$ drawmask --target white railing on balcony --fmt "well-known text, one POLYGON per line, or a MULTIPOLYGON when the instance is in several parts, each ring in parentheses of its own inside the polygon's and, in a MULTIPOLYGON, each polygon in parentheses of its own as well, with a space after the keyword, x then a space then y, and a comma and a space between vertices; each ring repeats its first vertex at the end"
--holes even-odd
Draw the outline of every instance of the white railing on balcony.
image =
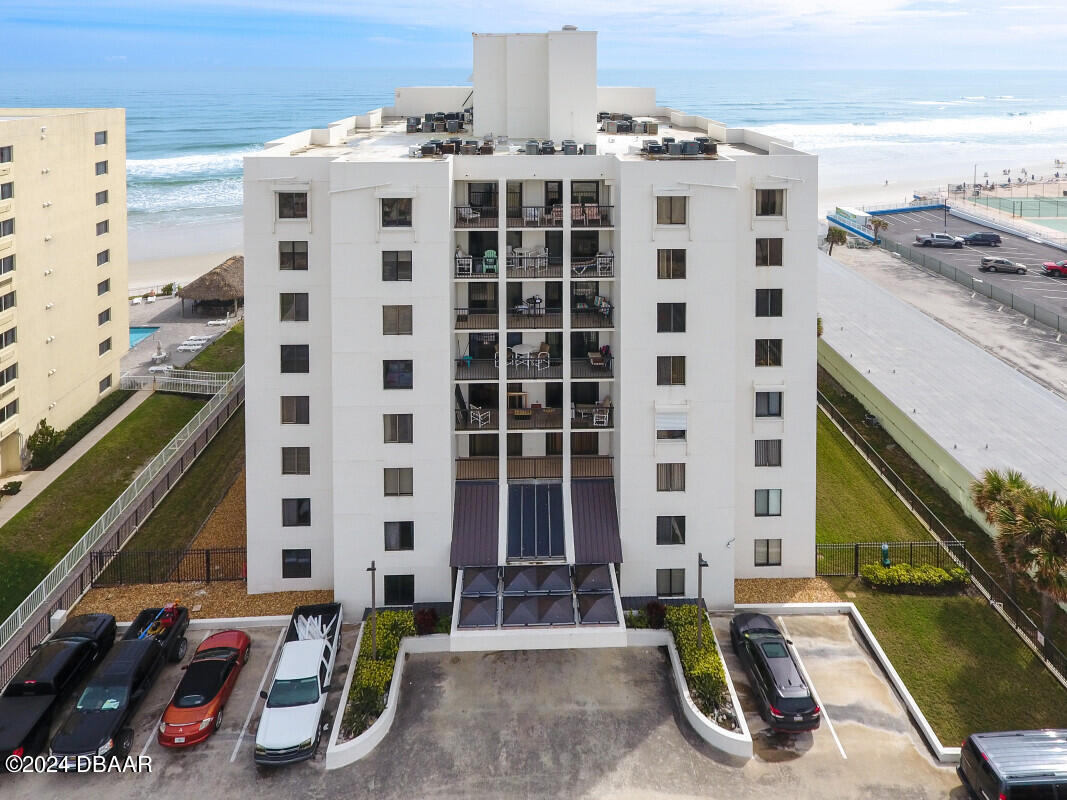
POLYGON ((47 602, 52 593, 61 586, 82 559, 95 545, 156 477, 170 466, 187 442, 227 399, 244 381, 243 365, 156 456, 37 586, 0 626, 0 648, 4 647, 18 632, 26 621, 47 602))
POLYGON ((120 377, 120 388, 126 390, 152 390, 170 392, 215 395, 233 377, 234 373, 226 372, 206 372, 178 369, 146 375, 136 375, 126 374, 120 377))

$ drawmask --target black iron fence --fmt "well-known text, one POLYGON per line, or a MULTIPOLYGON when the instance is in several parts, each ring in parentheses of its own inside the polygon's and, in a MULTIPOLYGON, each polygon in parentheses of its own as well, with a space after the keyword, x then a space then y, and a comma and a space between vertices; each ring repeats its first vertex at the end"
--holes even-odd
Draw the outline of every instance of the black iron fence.
MULTIPOLYGON (((967 570, 974 585, 990 603, 1015 629, 1018 634, 1041 656, 1049 668, 1063 684, 1067 687, 1067 656, 1050 640, 1043 635, 1041 628, 1012 597, 967 550, 963 542, 958 539, 881 457, 875 449, 848 420, 820 391, 817 396, 820 409, 835 421, 846 437, 867 458, 915 515, 925 523, 937 541, 933 543, 950 559, 967 570)), ((1057 605, 1055 613, 1057 617, 1065 612, 1057 605)), ((877 543, 880 558, 881 543, 877 543)))
POLYGON ((246 547, 209 549, 123 551, 96 551, 91 554, 92 585, 96 587, 175 582, 202 582, 243 580, 246 575, 246 547))
POLYGON ((934 541, 915 541, 911 542, 887 542, 883 553, 883 543, 829 543, 816 545, 816 575, 827 577, 859 576, 862 567, 870 565, 881 565, 886 556, 891 564, 904 563, 915 566, 934 566, 944 568, 960 566, 967 555, 966 544, 960 541, 943 543, 934 541))

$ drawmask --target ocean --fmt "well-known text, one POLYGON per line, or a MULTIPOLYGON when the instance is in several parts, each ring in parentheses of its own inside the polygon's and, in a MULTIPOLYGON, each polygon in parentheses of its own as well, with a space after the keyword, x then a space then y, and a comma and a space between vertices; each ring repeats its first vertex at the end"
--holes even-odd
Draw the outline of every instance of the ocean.
MULTIPOLYGON (((1067 159, 1067 71, 918 71, 600 70, 601 85, 655 85, 659 103, 710 116, 732 126, 755 127, 820 155, 820 181, 823 186, 881 185, 883 180, 937 183, 948 176, 959 182, 1010 168, 1052 175, 1055 159, 1067 159)), ((469 70, 402 69, 142 71, 117 69, 49 73, 7 70, 1 106, 119 106, 127 108, 128 193, 131 239, 140 230, 212 222, 232 222, 240 217, 242 157, 274 138, 392 102, 394 86, 466 83, 469 70)))

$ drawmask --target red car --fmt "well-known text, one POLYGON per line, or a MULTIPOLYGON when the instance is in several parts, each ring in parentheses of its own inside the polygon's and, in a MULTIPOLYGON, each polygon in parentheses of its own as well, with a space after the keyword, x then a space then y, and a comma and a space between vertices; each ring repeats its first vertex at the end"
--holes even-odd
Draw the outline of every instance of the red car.
POLYGON ((239 630, 227 630, 209 636, 198 648, 187 667, 171 701, 163 715, 159 727, 158 740, 161 745, 169 747, 187 747, 205 740, 221 727, 224 706, 249 655, 250 637, 239 630))
POLYGON ((1067 260, 1062 260, 1057 262, 1047 262, 1043 263, 1042 268, 1043 273, 1049 276, 1063 277, 1067 277, 1067 260))

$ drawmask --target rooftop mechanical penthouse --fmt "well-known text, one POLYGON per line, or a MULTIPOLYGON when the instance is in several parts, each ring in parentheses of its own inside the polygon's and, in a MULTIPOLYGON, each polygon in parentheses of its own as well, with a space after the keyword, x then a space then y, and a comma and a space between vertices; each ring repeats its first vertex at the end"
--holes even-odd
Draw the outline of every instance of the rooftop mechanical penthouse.
POLYGON ((397 88, 394 104, 286 137, 245 159, 249 590, 334 588, 337 599, 357 609, 370 606, 372 573, 379 605, 453 601, 455 632, 485 638, 534 627, 567 642, 609 643, 619 629, 619 598, 696 597, 699 553, 704 557, 703 592, 709 607, 732 605, 734 577, 811 576, 814 572, 817 159, 779 140, 657 105, 654 89, 596 86, 596 32, 568 29, 540 34, 474 34, 473 86, 397 88))

